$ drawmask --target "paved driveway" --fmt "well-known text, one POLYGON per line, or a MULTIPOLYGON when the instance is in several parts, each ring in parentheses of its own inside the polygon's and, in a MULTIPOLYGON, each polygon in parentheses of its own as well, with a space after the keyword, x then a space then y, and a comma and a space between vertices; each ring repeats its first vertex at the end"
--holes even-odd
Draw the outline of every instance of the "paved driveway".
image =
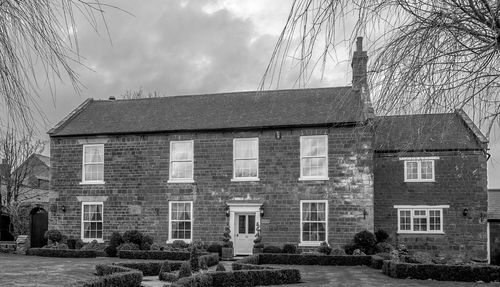
POLYGON ((461 282, 439 281, 427 280, 395 279, 382 274, 380 270, 376 270, 365 266, 306 266, 280 265, 280 267, 287 268, 295 268, 300 269, 303 283, 290 285, 275 285, 278 286, 301 287, 334 286, 349 287, 365 287, 378 286, 397 287, 401 286, 408 287, 420 287, 424 286, 439 287, 460 287, 471 286, 494 287, 500 286, 500 283, 483 283, 461 282))

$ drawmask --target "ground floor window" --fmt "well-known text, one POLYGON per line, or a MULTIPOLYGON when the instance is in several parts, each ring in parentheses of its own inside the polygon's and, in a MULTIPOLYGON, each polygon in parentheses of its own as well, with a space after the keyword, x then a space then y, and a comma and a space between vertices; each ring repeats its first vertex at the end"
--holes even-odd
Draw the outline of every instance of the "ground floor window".
POLYGON ((193 205, 192 201, 169 201, 169 241, 179 240, 183 240, 189 243, 192 239, 193 217, 193 205))
POLYGON ((422 206, 400 205, 393 206, 397 209, 398 219, 398 233, 443 233, 443 209, 449 208, 449 205, 431 206, 422 206))
POLYGON ((85 242, 89 242, 94 240, 103 241, 103 202, 82 202, 82 240, 85 242))
POLYGON ((313 245, 319 245, 322 241, 327 241, 328 207, 328 202, 325 200, 304 200, 300 202, 301 222, 301 244, 306 245, 310 244, 313 245))

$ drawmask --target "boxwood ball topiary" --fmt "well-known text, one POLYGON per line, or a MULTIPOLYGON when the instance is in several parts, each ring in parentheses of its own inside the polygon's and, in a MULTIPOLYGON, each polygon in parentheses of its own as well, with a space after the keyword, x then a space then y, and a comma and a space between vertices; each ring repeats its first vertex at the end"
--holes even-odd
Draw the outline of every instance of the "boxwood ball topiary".
POLYGON ((128 230, 130 231, 126 231, 123 235, 123 241, 127 243, 133 243, 138 245, 139 246, 140 246, 142 242, 143 234, 137 230, 128 230))
POLYGON ((192 275, 192 273, 190 265, 188 262, 184 262, 181 266, 180 270, 179 271, 179 278, 188 277, 192 275))
POLYGON ((49 240, 53 242, 59 242, 61 241, 63 237, 61 232, 58 230, 57 230, 53 229, 55 230, 47 230, 45 233, 44 237, 49 240))

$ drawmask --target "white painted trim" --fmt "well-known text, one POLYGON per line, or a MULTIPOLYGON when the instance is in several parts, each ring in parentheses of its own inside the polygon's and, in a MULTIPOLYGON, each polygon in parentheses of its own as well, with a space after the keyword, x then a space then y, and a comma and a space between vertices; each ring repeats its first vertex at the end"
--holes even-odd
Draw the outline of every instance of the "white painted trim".
POLYGON ((299 181, 314 180, 328 180, 329 168, 328 146, 329 141, 328 140, 328 135, 314 135, 312 136, 301 136, 300 139, 300 160, 299 158, 300 164, 299 163, 300 170, 300 174, 299 181), (317 138, 324 139, 325 143, 325 147, 326 173, 327 177, 309 176, 304 176, 303 173, 303 168, 302 164, 303 160, 303 140, 306 139, 314 139, 312 138, 317 138))
POLYGON ((450 205, 394 205, 393 207, 397 209, 439 209, 450 208, 450 205))
MULTIPOLYGON (((194 183, 194 140, 182 140, 180 141, 170 141, 169 158, 169 179, 166 183, 194 183), (192 157, 190 160, 191 164, 192 162, 191 169, 191 173, 192 177, 190 178, 172 178, 172 145, 175 143, 190 143, 192 151, 191 150, 192 157)), ((190 162, 187 160, 183 162, 190 162)))
POLYGON ((403 230, 405 231, 397 231, 397 234, 418 234, 435 235, 443 235, 446 233, 443 231, 409 231, 403 230))
POLYGON ((171 243, 176 240, 182 240, 187 243, 191 243, 193 236, 194 215, 193 210, 193 201, 169 201, 168 223, 168 239, 166 243, 171 243), (171 216, 172 208, 172 203, 190 203, 190 207, 191 219, 190 218, 191 226, 191 238, 189 239, 176 239, 172 238, 172 220, 171 222, 172 214, 171 216))
POLYGON ((104 242, 103 237, 104 239, 104 206, 103 202, 82 202, 81 205, 81 237, 82 241, 86 243, 91 241, 96 240, 100 243, 104 242), (102 238, 84 238, 84 206, 86 205, 101 205, 102 215, 101 222, 102 220, 102 238))
POLYGON ((80 185, 103 185, 106 183, 103 181, 88 181, 84 182, 79 182, 80 185))
MULTIPOLYGON (((97 185, 101 184, 105 184, 104 179, 105 162, 104 157, 105 159, 105 153, 104 144, 84 144, 82 147, 82 171, 81 182, 78 184, 85 185, 93 185, 93 184, 97 185), (102 153, 103 159, 102 163, 103 167, 103 175, 102 173, 103 180, 86 180, 85 177, 85 163, 86 165, 85 158, 85 151, 86 147, 101 147, 102 149, 102 153)), ((96 163, 93 163, 93 164, 97 164, 96 163)), ((100 164, 101 163, 97 163, 98 164, 100 164)))
POLYGON ((487 222, 487 256, 488 264, 491 264, 491 250, 490 243, 491 245, 490 238, 490 222, 487 222))
POLYGON ((303 224, 302 220, 303 210, 303 203, 310 203, 314 202, 319 203, 325 203, 325 241, 328 242, 328 237, 329 233, 328 224, 329 209, 328 200, 300 200, 300 221, 299 219, 300 227, 300 236, 299 234, 300 241, 299 246, 318 246, 320 245, 322 241, 303 241, 302 234, 303 236, 303 224))
POLYGON ((259 154, 260 151, 259 146, 259 139, 258 137, 255 137, 251 138, 234 138, 233 141, 233 178, 230 180, 235 182, 238 181, 259 181, 259 159, 260 161, 259 154), (235 146, 237 141, 256 141, 257 143, 257 157, 255 158, 247 158, 247 160, 252 159, 257 160, 257 176, 255 177, 236 177, 235 171, 235 164, 236 160, 240 159, 245 160, 244 158, 235 158, 235 146))
POLYGON ((235 231, 236 225, 235 216, 238 214, 251 214, 255 213, 255 223, 259 223, 259 226, 261 221, 260 214, 260 208, 263 203, 226 203, 229 207, 229 222, 231 241, 233 241, 235 237, 235 231))
POLYGON ((438 160, 441 158, 437 156, 431 156, 429 157, 399 157, 399 160, 402 161, 411 161, 428 160, 438 160))

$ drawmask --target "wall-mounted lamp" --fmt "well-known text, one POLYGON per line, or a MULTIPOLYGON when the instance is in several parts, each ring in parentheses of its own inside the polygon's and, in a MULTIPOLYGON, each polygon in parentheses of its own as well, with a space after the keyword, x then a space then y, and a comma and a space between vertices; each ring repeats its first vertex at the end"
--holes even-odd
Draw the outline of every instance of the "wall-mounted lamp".
POLYGON ((64 205, 63 204, 61 208, 62 212, 64 212, 65 214, 66 210, 66 206, 64 205))
POLYGON ((281 132, 279 131, 275 131, 275 138, 279 140, 280 138, 281 140, 281 132))
POLYGON ((480 213, 479 223, 484 223, 486 222, 486 218, 488 216, 483 212, 480 213))
POLYGON ((363 216, 365 220, 366 218, 367 214, 368 216, 368 211, 367 213, 366 209, 363 210, 363 216))
POLYGON ((261 218, 264 217, 264 209, 261 205, 259 209, 260 213, 260 216, 261 218))
POLYGON ((463 213, 462 213, 465 218, 467 216, 469 212, 468 208, 464 208, 463 213))
POLYGON ((226 217, 229 217, 230 215, 229 207, 227 204, 225 207, 225 213, 226 217))
POLYGON ((154 208, 154 213, 155 211, 156 216, 159 216, 160 212, 160 209, 158 208, 154 208))

